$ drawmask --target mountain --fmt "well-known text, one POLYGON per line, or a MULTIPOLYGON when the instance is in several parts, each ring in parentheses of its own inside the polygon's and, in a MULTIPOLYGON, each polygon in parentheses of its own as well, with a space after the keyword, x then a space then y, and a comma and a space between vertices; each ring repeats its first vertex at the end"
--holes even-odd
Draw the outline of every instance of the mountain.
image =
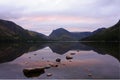
POLYGON ((58 28, 60 29, 53 30, 53 31, 49 36, 50 39, 53 40, 72 40, 70 39, 74 40, 75 39, 71 37, 71 33, 68 31, 62 28, 58 28))
POLYGON ((90 36, 92 33, 90 32, 71 32, 71 35, 78 40, 79 40, 86 37, 90 36))
POLYGON ((104 29, 106 28, 97 29, 99 30, 94 31, 92 35, 87 37, 81 40, 84 41, 120 41, 119 33, 120 29, 120 21, 119 19, 118 23, 117 23, 111 27, 104 29))
POLYGON ((0 41, 21 41, 36 40, 42 40, 42 41, 47 39, 45 38, 46 36, 40 33, 35 32, 27 30, 18 25, 11 21, 1 20, 0 18, 0 41))
POLYGON ((70 32, 62 28, 57 28, 59 29, 53 30, 53 31, 49 36, 50 39, 53 40, 66 41, 76 41, 80 39, 84 38, 92 34, 90 33, 92 32, 70 32))
POLYGON ((92 32, 92 34, 100 33, 101 32, 107 28, 100 28, 92 32))
POLYGON ((29 35, 31 36, 31 40, 37 40, 44 41, 49 40, 48 36, 44 35, 44 34, 33 31, 28 31, 29 35))

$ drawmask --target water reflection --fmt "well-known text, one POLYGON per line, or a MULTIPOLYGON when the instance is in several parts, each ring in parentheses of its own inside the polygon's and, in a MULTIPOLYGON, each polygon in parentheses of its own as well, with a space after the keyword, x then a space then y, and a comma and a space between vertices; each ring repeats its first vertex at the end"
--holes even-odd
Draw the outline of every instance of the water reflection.
POLYGON ((79 51, 80 50, 87 51, 91 50, 91 48, 83 44, 76 42, 58 42, 54 43, 49 43, 48 45, 51 50, 56 53, 61 54, 61 55, 66 53, 67 52, 71 50, 78 50, 79 51))
POLYGON ((41 49, 45 47, 41 44, 37 45, 39 44, 0 44, 0 63, 2 63, 12 61, 17 58, 24 54, 25 53, 38 50, 39 49, 41 49))
POLYGON ((103 55, 107 54, 112 56, 119 60, 120 62, 119 48, 120 43, 116 42, 110 42, 112 43, 108 42, 110 43, 106 42, 107 43, 103 42, 98 42, 100 43, 94 42, 89 42, 85 43, 82 44, 84 44, 91 47, 91 49, 98 53, 103 55))
POLYGON ((15 78, 14 79, 20 78, 19 79, 24 78, 28 78, 47 79, 65 79, 63 78, 70 79, 77 79, 81 78, 82 79, 101 78, 120 78, 119 75, 119 68, 120 70, 119 63, 119 44, 117 43, 92 43, 68 42, 56 42, 54 43, 46 43, 26 44, 0 44, 1 45, 0 48, 0 77, 1 79, 6 78, 11 79, 15 78), (42 66, 42 70, 41 72, 41 68, 42 66))
POLYGON ((107 54, 111 55, 117 59, 120 60, 119 57, 119 44, 117 43, 80 43, 74 42, 76 43, 70 42, 58 42, 54 43, 47 43, 31 44, 1 44, 0 49, 0 63, 2 63, 12 61, 17 58, 24 54, 25 53, 26 53, 42 49, 46 47, 49 47, 53 52, 61 55, 66 53, 67 52, 71 50, 84 51, 88 51, 93 50, 98 53, 101 54, 107 54))

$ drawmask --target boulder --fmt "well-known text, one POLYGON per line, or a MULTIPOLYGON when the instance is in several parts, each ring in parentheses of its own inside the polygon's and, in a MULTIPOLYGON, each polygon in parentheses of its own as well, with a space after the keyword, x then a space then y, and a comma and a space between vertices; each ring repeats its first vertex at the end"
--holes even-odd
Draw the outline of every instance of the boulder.
POLYGON ((67 55, 66 58, 67 60, 72 59, 73 59, 73 57, 69 55, 67 55))
POLYGON ((23 70, 24 75, 29 78, 30 77, 37 77, 44 73, 45 73, 45 68, 44 67, 40 67, 38 68, 27 68, 23 70))

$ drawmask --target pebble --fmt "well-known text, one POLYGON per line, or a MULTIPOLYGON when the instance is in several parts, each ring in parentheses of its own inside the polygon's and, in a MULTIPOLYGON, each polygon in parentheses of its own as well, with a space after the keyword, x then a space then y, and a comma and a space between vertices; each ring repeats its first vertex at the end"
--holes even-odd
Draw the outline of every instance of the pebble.
POLYGON ((52 64, 48 64, 52 67, 58 67, 58 65, 56 64, 50 63, 52 64))
POLYGON ((25 64, 28 64, 28 62, 25 62, 25 64))
POLYGON ((70 55, 75 55, 77 53, 70 53, 70 55))
POLYGON ((58 58, 57 57, 56 62, 61 62, 61 60, 62 59, 58 58))
POLYGON ((52 76, 52 73, 47 73, 48 78, 50 76, 52 76))
POLYGON ((36 55, 38 54, 33 54, 36 55))
POLYGON ((44 69, 47 69, 52 68, 50 67, 52 66, 48 65, 44 67, 46 68, 44 69))
POLYGON ((72 59, 73 59, 73 57, 69 55, 67 55, 66 58, 67 60, 72 59))
POLYGON ((90 74, 89 72, 88 76, 92 76, 91 72, 90 74))

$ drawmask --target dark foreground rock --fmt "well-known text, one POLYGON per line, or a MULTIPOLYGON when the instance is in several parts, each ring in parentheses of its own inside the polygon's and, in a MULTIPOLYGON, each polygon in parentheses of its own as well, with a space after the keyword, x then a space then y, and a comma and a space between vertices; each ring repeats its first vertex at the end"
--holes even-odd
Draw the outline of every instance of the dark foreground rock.
POLYGON ((69 55, 67 55, 66 58, 68 60, 73 59, 73 57, 69 55))
POLYGON ((61 62, 61 60, 62 59, 58 58, 57 57, 56 62, 61 62))
POLYGON ((28 68, 23 70, 24 75, 29 78, 32 77, 37 77, 44 73, 45 73, 45 68, 43 67, 39 67, 41 68, 28 68))

